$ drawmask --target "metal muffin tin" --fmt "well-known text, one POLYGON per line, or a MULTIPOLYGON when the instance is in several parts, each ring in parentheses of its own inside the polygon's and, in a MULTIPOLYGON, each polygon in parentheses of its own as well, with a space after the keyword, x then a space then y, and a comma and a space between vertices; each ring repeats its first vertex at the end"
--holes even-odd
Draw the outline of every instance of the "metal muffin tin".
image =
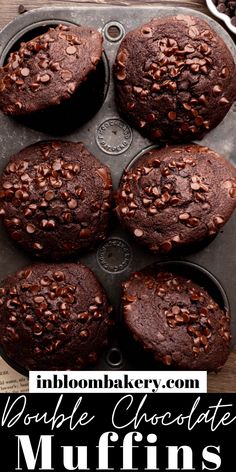
MULTIPOLYGON (((153 143, 143 137, 120 118, 115 105, 112 75, 112 68, 119 45, 126 32, 154 18, 182 14, 195 15, 205 20, 224 40, 236 60, 236 48, 231 38, 219 24, 204 14, 188 8, 178 7, 138 6, 121 8, 113 6, 82 6, 77 7, 45 8, 31 11, 19 17, 3 29, 0 35, 0 65, 4 63, 8 54, 21 39, 36 36, 42 27, 63 23, 87 25, 99 30, 103 34, 105 55, 104 59, 106 82, 103 105, 91 119, 81 127, 59 138, 65 140, 82 141, 93 154, 110 167, 112 173, 114 189, 117 188, 124 169, 134 158, 153 143)), ((155 369, 158 367, 130 339, 123 327, 120 318, 120 292, 121 282, 129 277, 132 272, 141 269, 150 264, 156 263, 158 270, 167 268, 189 276, 204 286, 219 302, 222 307, 230 308, 232 319, 233 346, 236 342, 236 293, 234 272, 236 268, 236 212, 212 242, 189 254, 161 256, 153 254, 136 243, 120 226, 115 216, 112 217, 109 238, 93 252, 89 252, 72 259, 84 263, 92 269, 103 285, 115 309, 118 323, 111 336, 110 346, 94 369, 133 369, 148 368, 155 369)), ((43 140, 58 138, 45 132, 34 130, 11 118, 0 114, 0 142, 1 148, 0 171, 4 168, 9 156, 27 146, 43 140)), ((206 135, 199 143, 208 146, 223 155, 236 166, 236 104, 234 104, 225 118, 217 128, 206 135)), ((15 247, 1 227, 0 238, 0 280, 31 262, 23 252, 15 247)), ((11 365, 22 372, 22 369, 7 359, 11 365)))

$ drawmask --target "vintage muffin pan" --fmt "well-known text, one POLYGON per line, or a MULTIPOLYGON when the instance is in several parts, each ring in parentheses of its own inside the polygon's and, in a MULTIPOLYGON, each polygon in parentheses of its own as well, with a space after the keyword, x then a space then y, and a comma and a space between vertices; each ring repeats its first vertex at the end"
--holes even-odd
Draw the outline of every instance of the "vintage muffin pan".
MULTIPOLYGON (((136 6, 123 9, 111 6, 90 7, 89 6, 62 8, 48 8, 40 9, 24 14, 5 27, 0 34, 0 58, 2 66, 11 50, 18 47, 19 42, 33 38, 50 26, 62 23, 88 25, 102 32, 104 39, 104 51, 102 65, 99 76, 102 83, 102 98, 97 109, 92 109, 87 122, 75 121, 76 117, 68 123, 65 115, 59 118, 60 129, 51 119, 49 123, 28 123, 10 118, 1 114, 0 119, 0 138, 1 148, 0 171, 4 168, 9 157, 23 148, 37 142, 58 138, 75 142, 82 141, 93 154, 111 169, 114 188, 118 186, 125 167, 138 155, 154 145, 129 126, 118 114, 114 97, 114 86, 112 78, 112 68, 119 45, 126 32, 156 17, 170 16, 181 13, 195 15, 205 20, 215 29, 225 42, 236 60, 236 50, 233 42, 225 30, 212 19, 201 13, 185 8, 136 6)), ((180 255, 162 256, 153 254, 139 245, 122 229, 114 215, 111 222, 109 238, 94 251, 72 259, 81 261, 93 270, 103 285, 116 312, 117 319, 120 319, 120 290, 121 282, 127 279, 131 273, 153 263, 157 264, 158 269, 165 267, 191 277, 206 288, 216 299, 222 308, 230 307, 232 322, 233 346, 236 342, 236 294, 233 274, 236 266, 235 234, 236 230, 236 215, 234 214, 218 235, 210 244, 199 247, 194 251, 180 255)), ((100 369, 130 369, 154 368, 158 367, 135 346, 122 327, 122 322, 112 333, 109 347, 95 368, 100 369)), ((208 146, 236 165, 236 104, 234 104, 224 120, 199 143, 208 146)), ((0 280, 31 262, 27 256, 13 245, 1 227, 0 250, 0 280)), ((86 97, 84 105, 90 107, 89 98, 86 97)))

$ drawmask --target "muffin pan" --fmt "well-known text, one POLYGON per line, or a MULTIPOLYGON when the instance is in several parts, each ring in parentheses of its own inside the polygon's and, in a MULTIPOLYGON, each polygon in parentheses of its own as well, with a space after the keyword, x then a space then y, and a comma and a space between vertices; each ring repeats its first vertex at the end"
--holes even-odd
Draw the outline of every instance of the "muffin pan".
MULTIPOLYGON (((0 138, 1 148, 0 171, 10 156, 21 149, 36 142, 55 138, 74 141, 82 141, 90 151, 111 169, 114 187, 116 190, 125 167, 137 156, 153 144, 142 136, 119 117, 115 104, 112 76, 112 68, 119 45, 125 33, 153 18, 181 14, 196 15, 208 22, 224 40, 236 60, 236 49, 232 40, 224 29, 212 19, 201 13, 187 8, 177 7, 138 6, 121 8, 113 6, 82 6, 63 8, 45 8, 29 12, 19 17, 3 29, 0 35, 0 57, 2 66, 10 52, 16 48, 19 41, 36 36, 47 27, 60 23, 88 25, 102 32, 104 37, 103 74, 103 102, 95 115, 79 128, 60 129, 58 133, 49 129, 35 129, 2 114, 0 116, 0 138)), ((236 342, 236 293, 233 273, 236 267, 236 212, 211 243, 191 253, 167 257, 153 254, 135 243, 121 227, 114 215, 111 222, 109 238, 95 251, 87 253, 76 258, 91 268, 101 281, 115 309, 117 318, 120 319, 120 285, 133 271, 141 269, 148 265, 155 263, 159 271, 168 266, 168 270, 179 272, 201 283, 212 294, 222 307, 230 308, 232 319, 233 346, 236 342)), ((157 369, 156 365, 134 345, 122 328, 122 324, 118 323, 117 327, 112 334, 109 348, 94 369, 157 369)), ((199 143, 210 147, 222 155, 236 166, 236 104, 234 104, 224 120, 217 128, 206 135, 199 143)), ((1 227, 0 246, 0 280, 31 262, 27 256, 15 247, 1 227)), ((11 365, 22 372, 18 367, 7 360, 11 365)))

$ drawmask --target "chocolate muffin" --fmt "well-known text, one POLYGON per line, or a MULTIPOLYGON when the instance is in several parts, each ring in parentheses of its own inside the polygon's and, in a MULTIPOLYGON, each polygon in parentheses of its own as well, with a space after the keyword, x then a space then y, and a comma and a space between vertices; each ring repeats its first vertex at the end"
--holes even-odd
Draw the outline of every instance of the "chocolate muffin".
POLYGON ((6 65, 0 69, 0 109, 6 114, 16 116, 29 114, 40 111, 59 104, 71 98, 88 77, 96 68, 101 59, 102 53, 102 34, 88 27, 59 25, 55 28, 51 28, 45 33, 25 43, 21 43, 19 50, 11 53, 6 65))
POLYGON ((3 218, 3 223, 12 239, 25 249, 35 256, 56 259, 67 257, 79 251, 92 248, 98 242, 105 239, 107 234, 111 201, 112 183, 109 169, 99 161, 80 143, 54 141, 56 142, 39 143, 26 148, 11 157, 0 178, 0 213, 3 218))
POLYGON ((117 205, 116 210, 121 223, 132 233, 136 240, 148 246, 152 251, 167 253, 177 247, 190 246, 204 240, 215 236, 232 214, 236 204, 236 170, 232 165, 214 151, 202 146, 191 144, 192 145, 172 146, 161 149, 153 149, 137 159, 130 169, 125 171, 117 195, 117 205))
POLYGON ((97 356, 107 341, 108 326, 112 323, 110 314, 111 310, 104 291, 91 270, 81 264, 66 263, 64 264, 36 264, 25 268, 4 280, 0 293, 0 343, 5 355, 27 370, 76 370, 97 361, 97 356))
POLYGON ((202 137, 206 132, 217 126, 224 117, 235 100, 236 94, 236 67, 233 57, 221 37, 212 29, 208 23, 196 16, 189 16, 181 14, 174 17, 167 17, 156 19, 128 33, 123 40, 119 48, 114 68, 114 73, 116 85, 117 105, 122 115, 143 134, 154 141, 161 141, 174 140, 187 141, 202 137))
POLYGON ((141 272, 135 273, 123 285, 123 302, 124 322, 134 338, 140 343, 145 350, 150 351, 157 362, 161 362, 168 366, 185 369, 216 371, 222 367, 226 361, 229 353, 230 335, 229 314, 220 308, 206 290, 187 278, 167 272, 158 272, 154 269, 148 269, 141 272))

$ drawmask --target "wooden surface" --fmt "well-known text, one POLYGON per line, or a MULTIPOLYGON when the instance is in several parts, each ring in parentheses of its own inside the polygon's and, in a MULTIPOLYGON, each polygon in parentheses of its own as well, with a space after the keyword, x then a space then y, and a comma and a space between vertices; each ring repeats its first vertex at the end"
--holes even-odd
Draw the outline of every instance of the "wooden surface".
MULTIPOLYGON (((88 1, 84 0, 76 1, 78 0, 64 1, 56 1, 50 0, 46 1, 42 0, 25 0, 20 1, 12 0, 0 0, 0 29, 6 24, 13 19, 18 15, 18 11, 19 5, 23 4, 27 10, 40 7, 47 6, 74 6, 80 4, 87 3, 91 3, 104 4, 109 3, 115 5, 125 5, 143 3, 149 4, 156 3, 162 4, 167 2, 164 0, 158 2, 155 0, 147 0, 145 3, 145 0, 100 0, 88 1)), ((171 4, 171 3, 176 4, 176 3, 186 5, 188 2, 192 7, 206 11, 205 4, 204 0, 189 0, 183 1, 173 0, 169 0, 168 3, 171 4)))
MULTIPOLYGON (((0 0, 0 28, 4 27, 7 23, 15 18, 18 14, 18 9, 20 4, 23 4, 27 10, 45 6, 72 6, 90 2, 71 0, 73 1, 59 1, 55 2, 50 0, 49 1, 37 0, 33 1, 29 0, 22 1, 8 0, 0 0)), ((217 374, 208 374, 208 392, 229 392, 236 393, 236 349, 230 356, 226 364, 221 372, 217 374)), ((168 3, 187 5, 199 10, 207 12, 204 0, 188 0, 181 2, 177 0, 169 0, 168 3)), ((108 1, 110 0, 97 0, 89 3, 103 4, 110 3, 118 5, 127 5, 133 3, 144 3, 144 1, 122 0, 108 1)), ((165 0, 157 2, 154 0, 150 0, 145 3, 150 4, 152 3, 161 4, 165 3, 165 0)))

